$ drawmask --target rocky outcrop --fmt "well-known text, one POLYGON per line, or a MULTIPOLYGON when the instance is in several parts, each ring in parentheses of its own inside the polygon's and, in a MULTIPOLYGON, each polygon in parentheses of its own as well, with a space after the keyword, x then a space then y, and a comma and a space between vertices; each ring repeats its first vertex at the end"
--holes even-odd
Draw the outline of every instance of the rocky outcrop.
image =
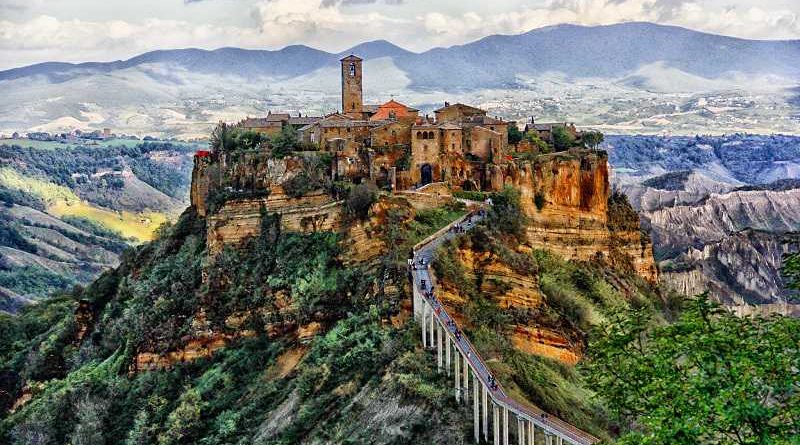
POLYGON ((699 248, 690 247, 676 258, 663 262, 662 280, 667 286, 684 295, 696 295, 708 291, 713 297, 729 306, 736 307, 749 305, 776 304, 784 303, 794 294, 786 289, 780 272, 784 256, 790 252, 797 252, 800 247, 800 233, 779 234, 748 229, 726 236, 720 241, 707 244, 699 248))
POLYGON ((492 188, 498 190, 508 184, 520 190, 523 209, 530 221, 527 230, 527 242, 532 248, 548 249, 567 259, 586 260, 604 259, 615 265, 623 266, 632 270, 651 282, 657 281, 658 273, 653 258, 652 244, 646 235, 640 233, 637 215, 632 210, 627 224, 620 225, 610 220, 609 199, 611 195, 607 155, 603 152, 574 151, 541 156, 533 161, 492 167, 490 174, 492 188))
POLYGON ((719 195, 713 194, 700 204, 667 208, 661 209, 646 215, 652 230, 653 241, 663 250, 683 250, 689 247, 722 240, 728 235, 748 228, 781 233, 800 230, 800 189, 783 191, 758 190, 754 191, 740 191, 719 195))
POLYGON ((225 245, 240 246, 249 239, 258 236, 261 232, 261 226, 264 215, 279 214, 281 230, 300 232, 331 231, 338 230, 341 226, 343 208, 341 201, 334 201, 328 194, 319 193, 299 199, 274 199, 270 198, 240 199, 228 201, 215 214, 207 216, 207 240, 210 254, 217 254, 225 245))
MULTIPOLYGON (((480 292, 489 297, 503 310, 521 312, 538 313, 546 303, 539 288, 538 277, 533 270, 522 271, 514 269, 499 257, 488 252, 477 252, 468 248, 460 248, 457 252, 458 260, 464 268, 466 274, 472 281, 480 277, 480 292)), ((514 347, 521 351, 551 358, 565 363, 574 364, 580 359, 582 352, 581 345, 575 343, 565 335, 539 323, 536 316, 522 319, 515 319, 514 323, 507 328, 507 334, 514 347)), ((448 312, 461 324, 466 324, 462 309, 467 302, 467 297, 451 283, 444 282, 437 293, 441 301, 449 308, 448 312)))

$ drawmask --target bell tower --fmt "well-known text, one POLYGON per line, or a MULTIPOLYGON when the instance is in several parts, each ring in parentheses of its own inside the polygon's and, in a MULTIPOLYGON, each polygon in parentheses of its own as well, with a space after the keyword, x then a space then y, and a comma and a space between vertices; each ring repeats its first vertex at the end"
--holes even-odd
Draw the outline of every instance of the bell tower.
POLYGON ((363 118, 363 102, 362 79, 362 59, 354 55, 350 55, 341 59, 342 93, 342 112, 351 117, 359 119, 363 118))

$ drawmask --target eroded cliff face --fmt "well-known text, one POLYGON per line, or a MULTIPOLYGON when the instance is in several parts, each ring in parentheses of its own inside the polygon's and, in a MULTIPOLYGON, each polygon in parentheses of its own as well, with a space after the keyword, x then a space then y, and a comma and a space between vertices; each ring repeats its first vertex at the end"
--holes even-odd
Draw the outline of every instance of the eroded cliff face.
POLYGON ((717 242, 707 244, 698 249, 691 247, 675 259, 667 262, 661 279, 669 287, 685 295, 696 295, 707 291, 716 299, 732 307, 780 303, 785 303, 789 294, 781 277, 781 269, 786 253, 797 252, 800 247, 800 233, 778 234, 748 229, 730 235, 717 242))
MULTIPOLYGON (((474 250, 466 246, 457 250, 457 259, 464 268, 468 280, 478 280, 480 284, 479 291, 488 296, 503 310, 539 314, 546 308, 546 300, 540 289, 539 280, 534 270, 516 270, 496 255, 488 252, 474 250)), ((506 329, 513 345, 519 351, 547 357, 569 364, 576 364, 582 355, 582 345, 566 332, 542 324, 538 316, 515 318, 514 323, 506 329)), ((463 309, 467 303, 468 298, 454 285, 445 281, 437 293, 442 302, 453 310, 448 312, 462 324, 468 324, 464 317, 463 309)))
POLYGON ((657 282, 658 273, 653 257, 652 244, 647 236, 640 233, 638 216, 632 211, 625 215, 614 214, 618 209, 608 206, 611 195, 607 155, 603 152, 579 151, 544 155, 533 161, 492 167, 490 174, 492 189, 497 190, 508 184, 520 190, 523 209, 530 220, 527 230, 527 241, 532 248, 547 249, 565 258, 585 261, 602 258, 611 264, 632 270, 650 282, 657 282))

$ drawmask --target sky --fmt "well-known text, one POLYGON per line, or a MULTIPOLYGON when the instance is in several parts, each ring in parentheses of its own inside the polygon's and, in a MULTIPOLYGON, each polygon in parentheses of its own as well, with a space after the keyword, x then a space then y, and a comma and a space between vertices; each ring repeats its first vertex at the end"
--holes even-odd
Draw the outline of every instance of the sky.
POLYGON ((364 41, 385 39, 412 51, 422 51, 435 47, 462 44, 492 34, 516 34, 540 27, 565 23, 588 25, 600 25, 631 21, 645 21, 682 26, 702 31, 752 39, 800 39, 800 0, 363 0, 0 0, 0 70, 47 61, 83 62, 126 59, 150 50, 193 47, 211 49, 229 46, 264 49, 277 49, 294 44, 302 44, 337 53, 364 41))

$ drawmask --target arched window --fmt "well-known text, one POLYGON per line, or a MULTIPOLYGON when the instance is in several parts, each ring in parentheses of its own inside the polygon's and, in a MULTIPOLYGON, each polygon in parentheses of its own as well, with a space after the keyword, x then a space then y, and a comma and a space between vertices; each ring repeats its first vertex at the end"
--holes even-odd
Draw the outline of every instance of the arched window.
POLYGON ((349 65, 349 72, 350 76, 354 77, 356 74, 356 68, 355 63, 351 62, 349 65))
POLYGON ((429 139, 434 139, 435 135, 434 136, 434 132, 430 131, 432 132, 429 132, 428 140, 429 139))
POLYGON ((416 135, 417 139, 421 139, 422 137, 422 132, 418 131, 416 135))
POLYGON ((428 132, 423 132, 422 135, 422 139, 428 139, 428 132))

